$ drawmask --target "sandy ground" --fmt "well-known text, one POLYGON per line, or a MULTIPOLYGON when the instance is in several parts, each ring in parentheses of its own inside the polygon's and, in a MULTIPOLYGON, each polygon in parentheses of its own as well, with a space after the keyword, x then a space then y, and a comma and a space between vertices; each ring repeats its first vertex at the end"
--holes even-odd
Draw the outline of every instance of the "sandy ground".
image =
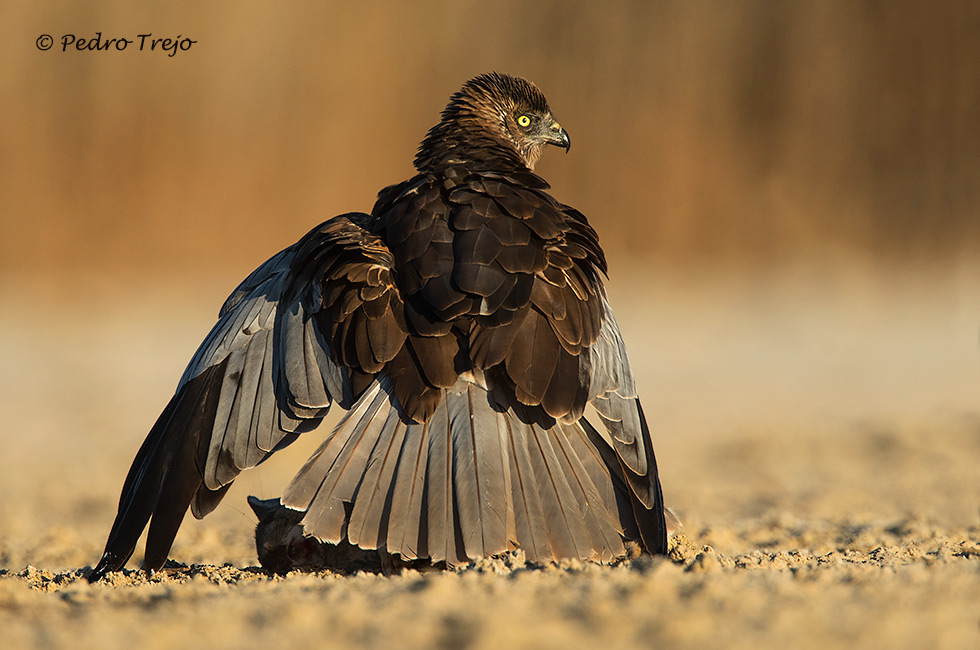
POLYGON ((612 292, 654 427, 666 498, 686 523, 668 558, 642 558, 613 566, 528 567, 516 561, 488 561, 454 573, 337 575, 326 572, 268 576, 257 567, 246 495, 274 497, 317 440, 303 440, 238 482, 216 513, 201 522, 186 520, 171 555, 180 564, 149 579, 138 570, 138 556, 108 583, 90 585, 83 579, 100 554, 127 466, 235 277, 231 275, 202 283, 93 290, 83 305, 51 288, 6 282, 0 295, 0 423, 4 440, 0 472, 0 648, 235 648, 268 646, 468 648, 670 647, 675 648, 980 648, 980 354, 977 349, 978 312, 953 281, 941 291, 867 293, 799 292, 772 286, 762 298, 719 287, 649 285, 639 300, 614 283, 612 292))

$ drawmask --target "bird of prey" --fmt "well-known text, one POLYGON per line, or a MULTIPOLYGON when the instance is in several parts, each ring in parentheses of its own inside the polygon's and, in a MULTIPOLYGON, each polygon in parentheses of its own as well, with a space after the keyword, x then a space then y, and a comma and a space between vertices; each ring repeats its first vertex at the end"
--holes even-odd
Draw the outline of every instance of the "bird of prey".
POLYGON ((281 501, 316 539, 384 552, 402 560, 424 559, 448 568, 520 547, 531 562, 576 558, 608 561, 623 555, 628 541, 653 554, 666 554, 667 539, 662 494, 653 447, 619 329, 603 288, 607 264, 596 233, 582 213, 550 196, 548 183, 532 171, 546 144, 570 149, 569 134, 557 123, 541 90, 525 79, 491 72, 471 79, 455 94, 417 149, 415 177, 381 190, 371 214, 351 213, 328 220, 254 270, 224 302, 216 324, 188 364, 175 393, 140 448, 128 474, 102 558, 88 579, 94 581, 126 564, 148 523, 144 563, 147 572, 163 567, 187 508, 199 519, 214 509, 238 474, 318 427, 333 402, 347 412, 285 489, 281 501))

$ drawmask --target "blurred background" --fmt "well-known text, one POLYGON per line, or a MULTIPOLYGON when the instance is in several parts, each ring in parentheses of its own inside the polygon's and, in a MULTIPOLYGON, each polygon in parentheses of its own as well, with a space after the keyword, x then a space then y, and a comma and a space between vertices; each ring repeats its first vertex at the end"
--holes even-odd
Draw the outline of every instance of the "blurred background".
POLYGON ((411 176, 414 149, 454 91, 469 78, 492 69, 528 77, 542 89, 575 143, 569 154, 547 152, 538 167, 559 199, 582 210, 597 228, 611 263, 609 289, 628 342, 668 481, 682 470, 685 443, 713 435, 861 434, 875 423, 929 433, 953 420, 980 436, 980 5, 972 0, 787 2, 782 0, 406 2, 11 2, 0 7, 0 225, 0 430, 12 440, 1 461, 22 468, 44 455, 105 467, 105 481, 91 491, 101 530, 129 461, 230 290, 259 263, 332 215, 371 208, 378 189, 411 176), (91 51, 61 50, 62 35, 92 38, 188 37, 197 42, 187 51, 91 51), (49 52, 34 46, 41 33, 55 37, 49 52))
POLYGON ((248 266, 335 212, 369 208, 378 189, 409 176, 414 149, 453 91, 475 74, 495 69, 529 77, 541 87, 574 137, 574 154, 546 156, 541 168, 561 198, 589 214, 613 257, 680 267, 746 269, 829 255, 862 262, 952 261, 980 241, 980 73, 980 10, 974 2, 724 2, 376 2, 364 4, 313 2, 36 3, 4 3, 2 128, 4 220, 0 257, 2 271, 71 269, 173 273, 174 268, 248 266), (112 37, 185 37, 198 41, 186 52, 138 51, 138 42, 123 52, 61 51, 61 35, 93 36, 112 37), (35 48, 41 33, 53 34, 55 46, 46 53, 35 48))

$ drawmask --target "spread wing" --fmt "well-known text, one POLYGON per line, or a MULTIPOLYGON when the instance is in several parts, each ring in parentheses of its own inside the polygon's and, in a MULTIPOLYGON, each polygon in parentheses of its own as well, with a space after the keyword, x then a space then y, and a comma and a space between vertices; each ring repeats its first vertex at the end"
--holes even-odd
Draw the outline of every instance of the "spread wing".
POLYGON ((339 216, 319 226, 294 245, 275 255, 249 275, 224 303, 217 322, 188 365, 174 395, 141 446, 123 486, 118 509, 103 555, 90 580, 122 567, 134 551, 138 538, 149 521, 145 565, 150 570, 162 567, 187 508, 201 518, 216 506, 240 471, 254 466, 318 425, 334 400, 347 409, 370 379, 335 362, 317 316, 328 306, 342 313, 343 332, 329 332, 347 348, 370 346, 372 359, 386 360, 404 334, 393 314, 390 257, 363 225, 371 218, 366 214, 339 216))

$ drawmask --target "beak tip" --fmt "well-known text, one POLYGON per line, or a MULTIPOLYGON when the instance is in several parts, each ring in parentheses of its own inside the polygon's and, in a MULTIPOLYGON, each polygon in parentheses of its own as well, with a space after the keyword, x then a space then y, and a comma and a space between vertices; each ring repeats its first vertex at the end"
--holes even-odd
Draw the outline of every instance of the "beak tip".
POLYGON ((556 122, 552 124, 549 132, 544 138, 544 142, 564 149, 567 154, 570 149, 571 143, 569 133, 556 122))

